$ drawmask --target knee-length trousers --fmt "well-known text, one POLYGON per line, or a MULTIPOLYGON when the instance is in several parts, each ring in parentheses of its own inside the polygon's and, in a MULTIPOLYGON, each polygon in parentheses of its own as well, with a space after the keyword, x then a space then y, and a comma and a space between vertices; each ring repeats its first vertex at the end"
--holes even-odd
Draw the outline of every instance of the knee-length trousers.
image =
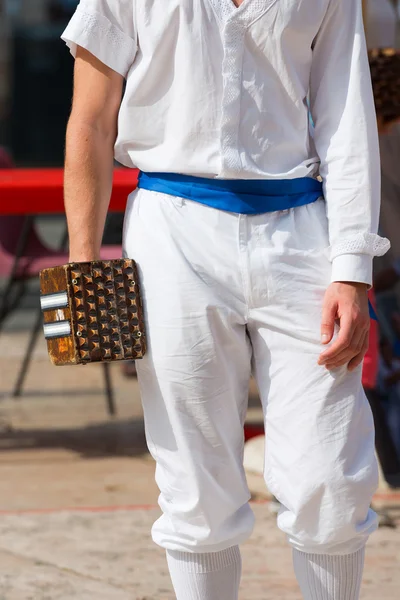
POLYGON ((149 353, 137 365, 148 447, 155 460, 162 515, 151 529, 154 541, 164 548, 192 552, 214 552, 242 543, 251 534, 254 519, 243 464, 244 435, 243 429, 247 406, 249 377, 254 374, 262 402, 266 429, 265 482, 282 504, 277 523, 292 546, 307 553, 346 554, 360 549, 376 526, 376 516, 369 506, 378 481, 371 410, 361 387, 361 369, 349 373, 346 367, 330 372, 316 362, 321 351, 320 334, 322 303, 331 275, 327 221, 324 200, 290 210, 249 216, 221 211, 195 202, 139 188, 129 197, 124 226, 124 254, 137 260, 143 296, 149 353))

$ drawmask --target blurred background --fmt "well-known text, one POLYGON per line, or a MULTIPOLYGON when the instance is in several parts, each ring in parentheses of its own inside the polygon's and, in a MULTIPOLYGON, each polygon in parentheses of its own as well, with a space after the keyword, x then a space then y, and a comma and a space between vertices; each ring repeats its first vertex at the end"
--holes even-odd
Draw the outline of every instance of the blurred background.
POLYGON ((0 25, 0 144, 10 148, 16 165, 43 166, 61 166, 63 159, 63 141, 70 105, 72 82, 72 62, 59 39, 61 34, 78 3, 74 0, 2 0, 2 11, 0 25))
MULTIPOLYGON (((1 600, 99 598, 115 600, 173 599, 163 554, 150 543, 149 529, 157 514, 157 491, 154 481, 154 464, 145 446, 142 409, 133 363, 112 364, 108 371, 101 366, 52 368, 40 327, 38 269, 67 261, 66 225, 59 193, 52 206, 43 202, 37 181, 62 188, 57 171, 63 164, 65 129, 71 105, 73 60, 59 37, 78 4, 77 0, 0 0, 0 565, 0 596, 1 600), (17 209, 13 213, 6 199, 10 187, 26 173, 27 186, 21 186, 17 209)), ((381 482, 373 504, 379 513, 381 529, 371 541, 367 560, 368 568, 362 599, 396 598, 400 587, 399 563, 400 487, 400 128, 396 116, 381 129, 382 183, 381 234, 391 238, 392 250, 375 264, 375 292, 370 295, 379 316, 379 325, 374 324, 369 353, 364 366, 363 383, 375 417, 377 452, 381 468, 381 482)), ((247 600, 280 598, 301 600, 291 569, 289 551, 275 524, 273 512, 279 508, 262 481, 263 420, 256 387, 250 382, 245 464, 257 519, 256 534, 244 548, 245 569, 242 595, 247 600)), ((369 49, 400 47, 400 16, 398 0, 368 0, 363 4, 369 49)), ((103 243, 114 247, 121 244, 123 209, 109 214, 103 243)), ((385 74, 400 88, 400 69, 395 66, 385 74)))

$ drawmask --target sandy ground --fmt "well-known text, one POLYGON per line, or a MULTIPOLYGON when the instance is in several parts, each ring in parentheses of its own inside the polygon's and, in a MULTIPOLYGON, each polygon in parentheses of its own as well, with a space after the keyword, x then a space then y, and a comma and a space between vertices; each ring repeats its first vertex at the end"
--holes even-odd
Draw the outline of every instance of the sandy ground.
MULTIPOLYGON (((40 342, 27 380, 24 397, 16 401, 8 398, 27 335, 4 333, 0 340, 0 600, 174 600, 163 552, 151 542, 150 527, 158 515, 157 490, 154 481, 154 463, 146 451, 141 409, 136 381, 123 379, 118 365, 113 366, 112 372, 117 398, 118 414, 114 419, 108 418, 102 386, 102 372, 98 366, 55 368, 48 363, 45 346, 40 342)), ((252 538, 242 547, 244 566, 240 600, 302 600, 292 573, 290 551, 269 509, 267 492, 260 476, 249 473, 249 486, 257 502, 253 504, 257 522, 252 538)), ((362 600, 394 600, 400 596, 400 529, 381 528, 369 542, 362 600)), ((383 507, 400 528, 400 493, 388 491, 383 484, 375 500, 376 506, 383 507)), ((256 401, 252 396, 249 418, 255 421, 260 416, 256 401)))

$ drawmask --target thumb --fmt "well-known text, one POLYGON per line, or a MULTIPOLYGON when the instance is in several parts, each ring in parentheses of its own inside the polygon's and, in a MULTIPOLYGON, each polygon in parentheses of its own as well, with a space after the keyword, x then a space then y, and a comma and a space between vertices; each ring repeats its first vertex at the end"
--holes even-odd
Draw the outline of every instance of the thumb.
POLYGON ((337 302, 331 298, 326 297, 324 301, 321 324, 321 343, 326 345, 331 341, 334 333, 334 327, 337 314, 337 302))

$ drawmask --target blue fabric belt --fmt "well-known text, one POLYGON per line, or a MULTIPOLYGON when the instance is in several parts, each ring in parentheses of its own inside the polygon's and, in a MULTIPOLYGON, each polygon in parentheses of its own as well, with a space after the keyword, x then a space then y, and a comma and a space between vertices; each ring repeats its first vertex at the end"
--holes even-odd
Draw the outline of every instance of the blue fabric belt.
MULTIPOLYGON (((150 190, 191 200, 221 210, 243 214, 259 214, 289 209, 312 203, 323 196, 322 183, 312 178, 304 178, 277 180, 246 180, 242 179, 232 180, 213 179, 170 173, 150 173, 140 172, 138 182, 138 188, 150 190)), ((377 320, 376 313, 369 301, 370 318, 377 320)))
POLYGON ((242 179, 234 180, 225 180, 204 178, 170 173, 147 173, 141 172, 139 176, 138 187, 149 190, 163 193, 198 202, 220 210, 244 214, 258 214, 289 209, 305 205, 313 202, 323 196, 322 183, 312 178, 307 177, 303 178, 278 180, 246 180, 242 179))

